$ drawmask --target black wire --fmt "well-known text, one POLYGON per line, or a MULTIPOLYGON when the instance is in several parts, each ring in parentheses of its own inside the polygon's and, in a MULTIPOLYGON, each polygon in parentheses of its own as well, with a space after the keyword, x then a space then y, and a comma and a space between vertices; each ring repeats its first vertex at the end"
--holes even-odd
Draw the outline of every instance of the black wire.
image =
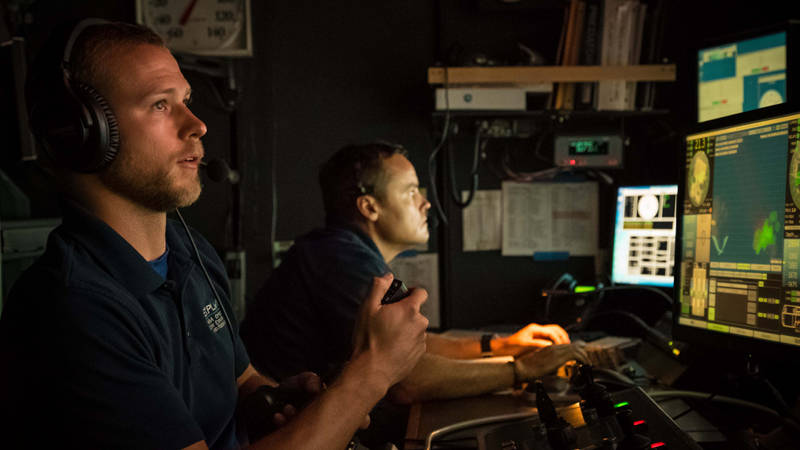
POLYGON ((625 317, 631 320, 642 329, 644 330, 646 334, 666 348, 670 347, 668 343, 670 339, 665 336, 655 329, 647 324, 646 322, 634 314, 627 311, 617 310, 612 310, 610 311, 606 311, 594 314, 586 320, 581 322, 584 326, 599 318, 610 316, 614 316, 625 317))
POLYGON ((596 295, 597 299, 586 307, 581 315, 582 322, 595 313, 603 302, 606 292, 618 290, 644 290, 656 293, 667 302, 669 311, 672 309, 673 300, 666 294, 662 291, 648 286, 608 286, 586 293, 588 295, 596 295))
POLYGON ((186 222, 177 208, 176 207, 175 211, 188 237, 193 248, 199 264, 206 279, 214 295, 218 308, 221 309, 227 324, 227 326, 232 343, 232 347, 234 367, 234 380, 236 380, 237 376, 235 364, 236 360, 235 354, 236 348, 236 341, 233 329, 233 323, 230 319, 211 278, 202 261, 201 255, 194 239, 186 222))
POLYGON ((453 157, 453 152, 452 145, 448 146, 449 175, 451 186, 451 197, 456 206, 462 209, 467 207, 471 202, 478 188, 481 146, 482 127, 478 127, 476 134, 473 152, 473 162, 470 174, 472 178, 472 183, 466 200, 462 201, 459 197, 459 190, 457 186, 453 157))
POLYGON ((662 291, 658 289, 648 286, 606 286, 594 292, 605 292, 619 290, 646 290, 658 294, 661 298, 665 300, 670 307, 674 302, 672 298, 662 291))
MULTIPOLYGON (((565 272, 552 284, 551 290, 556 290, 561 283, 567 281, 570 285, 570 289, 575 283, 575 279, 570 274, 565 272)), ((547 321, 549 320, 550 306, 552 299, 557 294, 548 294, 545 300, 544 320, 547 321)), ((573 295, 573 293, 565 294, 566 295, 573 295)))
POLYGON ((800 426, 800 420, 790 407, 786 402, 783 396, 766 377, 758 377, 758 380, 765 385, 767 389, 776 401, 780 409, 780 412, 784 415, 786 420, 793 422, 796 426, 800 426))
POLYGON ((553 158, 545 158, 540 152, 544 141, 547 137, 553 133, 552 129, 550 130, 542 130, 539 134, 538 139, 535 139, 534 156, 538 159, 542 161, 550 164, 554 164, 553 158))

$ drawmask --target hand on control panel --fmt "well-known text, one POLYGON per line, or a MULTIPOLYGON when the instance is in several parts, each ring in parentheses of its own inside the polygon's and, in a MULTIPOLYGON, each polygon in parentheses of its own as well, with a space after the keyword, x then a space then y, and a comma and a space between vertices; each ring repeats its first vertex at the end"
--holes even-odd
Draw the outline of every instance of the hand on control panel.
POLYGON ((510 336, 495 339, 492 345, 494 354, 502 356, 516 356, 552 345, 570 344, 570 339, 568 334, 560 325, 550 324, 543 325, 531 323, 516 332, 510 336))
POLYGON ((569 361, 573 361, 588 362, 588 357, 584 349, 584 343, 574 343, 573 344, 551 345, 515 358, 515 370, 518 381, 528 381, 556 371, 560 367, 569 361))

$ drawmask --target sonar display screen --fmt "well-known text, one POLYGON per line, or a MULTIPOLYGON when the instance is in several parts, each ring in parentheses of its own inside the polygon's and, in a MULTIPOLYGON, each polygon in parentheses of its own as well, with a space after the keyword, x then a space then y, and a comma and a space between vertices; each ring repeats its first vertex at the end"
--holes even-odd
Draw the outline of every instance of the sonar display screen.
POLYGON ((798 277, 800 258, 800 155, 797 145, 799 113, 688 136, 686 142, 684 200, 680 206, 683 218, 679 289, 680 309, 679 323, 723 333, 730 333, 757 339, 800 345, 800 287, 798 277))

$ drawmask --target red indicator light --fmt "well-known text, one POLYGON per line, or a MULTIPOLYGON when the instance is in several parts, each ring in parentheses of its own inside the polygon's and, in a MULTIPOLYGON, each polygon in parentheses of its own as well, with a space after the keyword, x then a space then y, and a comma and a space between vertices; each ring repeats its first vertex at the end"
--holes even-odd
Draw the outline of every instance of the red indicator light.
POLYGON ((769 66, 764 66, 762 69, 763 72, 765 72, 769 71, 769 66))
POLYGON ((573 166, 576 164, 576 160, 573 159, 569 161, 569 163, 572 167, 573 166))
POLYGON ((651 444, 650 448, 656 448, 661 447, 667 445, 663 442, 657 442, 652 444, 651 444))
POLYGON ((727 104, 727 99, 725 99, 720 102, 723 104, 727 104))
POLYGON ((636 426, 644 424, 646 422, 643 420, 639 420, 634 422, 633 421, 633 426, 636 426))

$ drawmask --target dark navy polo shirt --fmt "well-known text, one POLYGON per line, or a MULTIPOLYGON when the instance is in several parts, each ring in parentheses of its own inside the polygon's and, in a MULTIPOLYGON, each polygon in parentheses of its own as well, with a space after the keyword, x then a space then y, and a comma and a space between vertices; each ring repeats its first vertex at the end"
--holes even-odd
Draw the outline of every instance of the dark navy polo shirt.
POLYGON ((123 238, 103 222, 83 210, 66 209, 63 224, 51 233, 45 254, 15 283, 0 321, 0 340, 12 390, 8 411, 14 409, 15 436, 36 432, 22 437, 34 446, 53 441, 66 448, 181 448, 204 439, 211 448, 237 448, 234 414, 237 401, 236 379, 250 363, 239 337, 236 323, 227 323, 220 307, 232 318, 228 284, 223 264, 209 243, 196 232, 192 232, 221 302, 217 301, 202 271, 182 225, 169 219, 165 236, 169 250, 166 282, 123 238))
POLYGON ((253 364, 261 372, 280 379, 308 370, 315 372, 326 378, 333 375, 350 356, 353 329, 359 308, 369 291, 373 277, 382 275, 390 271, 373 240, 357 227, 341 225, 316 230, 296 240, 281 264, 258 293, 248 309, 242 324, 241 334, 253 364))

